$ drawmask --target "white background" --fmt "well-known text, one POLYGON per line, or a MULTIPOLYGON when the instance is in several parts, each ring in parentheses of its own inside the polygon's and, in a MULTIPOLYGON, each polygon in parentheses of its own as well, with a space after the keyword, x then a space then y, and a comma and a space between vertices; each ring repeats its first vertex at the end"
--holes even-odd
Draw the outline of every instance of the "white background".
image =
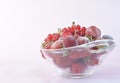
POLYGON ((113 83, 119 83, 120 79, 120 43, 119 45, 120 39, 120 0, 0 0, 0 83, 78 83, 82 82, 87 83, 108 83, 106 82, 113 83), (95 25, 99 27, 102 31, 103 34, 107 34, 111 35, 115 39, 116 45, 116 47, 101 66, 96 73, 91 76, 87 78, 81 79, 72 79, 61 77, 49 63, 42 58, 41 59, 41 55, 39 51, 41 43, 44 37, 49 33, 55 32, 58 28, 62 28, 66 26, 70 26, 73 21, 74 21, 82 26, 86 26, 95 25))

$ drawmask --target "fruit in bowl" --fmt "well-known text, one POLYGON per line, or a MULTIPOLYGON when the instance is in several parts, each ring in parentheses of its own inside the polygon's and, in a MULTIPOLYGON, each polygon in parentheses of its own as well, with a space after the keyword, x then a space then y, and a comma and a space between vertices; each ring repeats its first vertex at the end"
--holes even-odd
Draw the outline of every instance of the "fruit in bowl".
POLYGON ((88 76, 95 72, 96 68, 101 64, 108 53, 113 50, 114 46, 115 48, 115 43, 112 37, 108 35, 105 35, 101 36, 101 31, 99 28, 95 26, 91 26, 87 28, 86 27, 82 27, 79 25, 75 25, 75 22, 73 22, 72 26, 66 28, 58 29, 58 32, 52 34, 48 34, 48 35, 44 40, 41 46, 40 51, 43 58, 47 60, 55 66, 61 74, 67 77, 75 78, 79 78, 88 76))

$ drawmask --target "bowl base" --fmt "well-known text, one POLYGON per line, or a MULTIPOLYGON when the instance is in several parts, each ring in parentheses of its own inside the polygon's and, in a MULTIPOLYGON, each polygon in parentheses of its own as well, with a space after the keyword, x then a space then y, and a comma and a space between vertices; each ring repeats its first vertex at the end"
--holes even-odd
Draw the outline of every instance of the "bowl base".
POLYGON ((93 74, 95 72, 93 71, 92 71, 88 73, 75 74, 71 74, 63 72, 61 72, 61 75, 68 78, 73 78, 77 79, 87 77, 93 74))

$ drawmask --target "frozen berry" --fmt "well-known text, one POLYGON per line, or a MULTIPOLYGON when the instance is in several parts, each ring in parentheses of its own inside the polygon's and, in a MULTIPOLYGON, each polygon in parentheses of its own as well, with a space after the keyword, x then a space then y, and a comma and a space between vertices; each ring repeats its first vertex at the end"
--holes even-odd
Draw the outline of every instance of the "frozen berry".
POLYGON ((70 47, 78 45, 77 44, 77 43, 74 37, 72 36, 66 36, 68 37, 63 37, 63 43, 64 47, 70 47))
POLYGON ((87 67, 85 64, 81 63, 76 63, 72 64, 72 65, 70 69, 72 73, 80 73, 85 72, 85 71, 87 67))
POLYGON ((57 56, 56 54, 56 58, 53 59, 55 60, 53 60, 56 65, 61 68, 66 68, 70 67, 70 65, 75 61, 71 59, 67 56, 63 57, 64 56, 57 56))
POLYGON ((90 40, 86 37, 80 37, 76 40, 78 44, 79 45, 84 44, 89 42, 90 40))
POLYGON ((87 28, 86 31, 86 36, 88 36, 92 37, 93 41, 94 40, 101 36, 101 32, 100 29, 95 26, 91 26, 87 28))
POLYGON ((51 45, 51 49, 58 49, 63 48, 63 41, 62 40, 58 40, 56 41, 51 45))
POLYGON ((87 49, 81 48, 80 49, 76 49, 73 51, 71 51, 69 56, 71 59, 75 59, 84 58, 91 55, 91 54, 87 49))

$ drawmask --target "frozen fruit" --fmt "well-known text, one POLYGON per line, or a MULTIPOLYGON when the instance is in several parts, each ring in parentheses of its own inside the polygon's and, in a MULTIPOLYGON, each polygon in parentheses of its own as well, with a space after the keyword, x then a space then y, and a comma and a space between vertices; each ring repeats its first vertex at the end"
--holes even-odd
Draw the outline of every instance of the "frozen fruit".
POLYGON ((85 60, 84 58, 85 63, 91 66, 98 65, 99 64, 99 60, 97 56, 95 55, 91 55, 91 56, 86 58, 85 60))
POLYGON ((84 58, 91 55, 91 54, 87 49, 81 48, 80 49, 76 49, 72 51, 71 51, 69 56, 71 59, 75 59, 84 58))
POLYGON ((64 56, 56 56, 53 61, 55 64, 56 65, 61 68, 66 68, 70 67, 70 65, 75 61, 71 59, 67 56, 63 57, 64 56))
POLYGON ((51 46, 51 49, 58 49, 63 48, 63 40, 59 40, 55 41, 51 46))
POLYGON ((78 45, 77 44, 77 43, 74 37, 72 36, 66 36, 68 37, 63 37, 63 46, 66 47, 70 47, 78 45))
POLYGON ((101 36, 101 32, 100 29, 95 26, 91 26, 87 28, 85 34, 86 32, 86 36, 91 37, 92 37, 93 41, 94 40, 101 36))
POLYGON ((70 69, 72 73, 80 73, 85 72, 85 71, 87 67, 85 64, 81 63, 76 63, 72 64, 72 65, 70 69))
POLYGON ((80 38, 76 38, 78 39, 76 40, 78 44, 79 45, 87 43, 90 41, 87 37, 78 37, 80 38))

